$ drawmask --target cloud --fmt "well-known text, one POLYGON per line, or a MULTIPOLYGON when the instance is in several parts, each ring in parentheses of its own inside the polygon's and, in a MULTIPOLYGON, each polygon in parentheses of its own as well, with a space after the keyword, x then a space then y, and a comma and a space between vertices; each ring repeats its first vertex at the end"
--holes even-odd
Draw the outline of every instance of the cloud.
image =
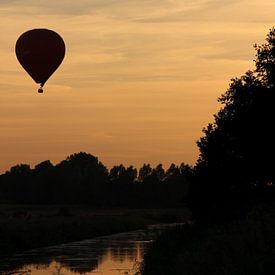
POLYGON ((77 16, 98 13, 112 14, 117 13, 122 14, 123 11, 128 10, 147 9, 145 8, 152 7, 156 4, 160 4, 163 2, 168 2, 170 1, 161 0, 157 1, 137 0, 127 1, 129 0, 81 0, 83 1, 65 0, 54 1, 52 0, 47 1, 41 0, 27 0, 23 2, 19 0, 13 0, 11 1, 0 1, 0 9, 7 8, 13 8, 14 12, 21 13, 23 12, 17 7, 24 7, 24 13, 30 9, 39 11, 41 15, 42 14, 60 14, 64 15, 77 16))
POLYGON ((47 1, 41 0, 26 0, 23 2, 19 0, 15 0, 7 1, 5 0, 0 2, 0 9, 7 8, 15 13, 22 14, 22 10, 24 10, 24 15, 30 11, 36 11, 40 14, 54 14, 75 16, 99 14, 120 20, 131 19, 136 19, 140 18, 156 20, 158 16, 164 20, 168 17, 182 13, 188 13, 204 9, 208 9, 227 6, 239 1, 235 0, 226 1, 224 0, 130 0, 84 0, 80 1, 70 0, 63 0, 55 1, 51 0, 47 1))
MULTIPOLYGON (((0 27, 5 31, 1 38, 2 44, 0 55, 5 62, 6 75, 10 75, 10 79, 16 79, 18 73, 23 73, 14 56, 14 45, 18 36, 27 29, 43 26, 57 30, 64 38, 67 46, 67 52, 65 60, 52 79, 54 84, 61 84, 65 79, 66 85, 78 87, 98 82, 104 83, 121 82, 141 82, 176 81, 201 78, 205 67, 205 60, 245 60, 249 59, 253 50, 248 40, 253 41, 258 32, 253 29, 253 35, 249 34, 247 25, 238 28, 235 21, 229 24, 223 20, 229 20, 229 14, 233 17, 235 11, 242 7, 244 0, 225 1, 219 0, 199 0, 195 1, 187 0, 135 0, 129 1, 124 0, 64 1, 40 1, 28 0, 24 1, 1 2, 0 7, 8 7, 19 14, 1 11, 3 20, 0 27), (208 18, 213 18, 221 23, 200 23, 208 18), (32 16, 25 12, 23 6, 28 7, 32 16), (62 74, 62 79, 57 77, 62 74), (251 47, 251 51, 247 50, 251 47)), ((243 7, 239 12, 244 12, 243 7)))
POLYGON ((142 161, 167 161, 167 153, 171 152, 171 160, 179 152, 178 148, 184 148, 184 155, 189 157, 183 161, 196 160, 195 141, 201 134, 201 128, 212 119, 212 115, 219 107, 216 99, 226 88, 231 77, 237 76, 252 68, 254 54, 253 43, 262 42, 275 17, 275 4, 274 0, 175 0, 47 0, 1 0, 0 5, 1 27, 0 48, 0 127, 6 134, 1 136, 0 149, 3 159, 9 159, 16 162, 22 159, 35 162, 54 156, 60 159, 80 148, 98 155, 102 154, 109 163, 125 162, 137 144, 139 153, 133 152, 132 159, 138 158, 142 161), (37 95, 37 86, 17 62, 14 52, 15 42, 20 35, 28 29, 43 27, 55 30, 64 38, 67 50, 65 60, 47 83, 44 95, 37 95), (159 148, 151 150, 156 142, 159 148), (169 144, 174 144, 172 150, 169 144))
POLYGON ((183 4, 178 10, 169 10, 164 14, 162 14, 146 18, 137 19, 136 22, 147 23, 164 23, 183 22, 187 22, 218 21, 223 21, 232 20, 232 12, 236 7, 240 6, 243 0, 210 0, 208 1, 194 1, 191 5, 187 6, 183 4))

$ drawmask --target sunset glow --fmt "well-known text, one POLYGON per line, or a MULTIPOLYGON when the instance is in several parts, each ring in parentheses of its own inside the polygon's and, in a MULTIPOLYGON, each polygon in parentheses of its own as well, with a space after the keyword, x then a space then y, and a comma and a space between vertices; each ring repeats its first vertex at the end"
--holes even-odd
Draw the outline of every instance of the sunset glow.
POLYGON ((253 43, 263 43, 268 30, 274 25, 275 9, 275 1, 245 0, 123 0, 37 1, 0 0, 0 26, 2 31, 0 49, 0 152, 1 156, 0 169, 1 173, 18 163, 27 163, 33 165, 49 158, 55 164, 70 154, 81 151, 88 152, 98 157, 108 167, 121 163, 138 167, 145 163, 168 165, 172 162, 194 164, 198 157, 196 142, 202 134, 202 130, 212 119, 214 113, 220 108, 217 97, 227 90, 230 79, 241 75, 254 67, 253 61, 255 54, 253 43), (37 94, 38 85, 30 78, 17 61, 14 51, 16 40, 23 32, 35 28, 47 28, 58 32, 63 38, 66 44, 66 56, 60 67, 46 84, 44 94, 37 94))

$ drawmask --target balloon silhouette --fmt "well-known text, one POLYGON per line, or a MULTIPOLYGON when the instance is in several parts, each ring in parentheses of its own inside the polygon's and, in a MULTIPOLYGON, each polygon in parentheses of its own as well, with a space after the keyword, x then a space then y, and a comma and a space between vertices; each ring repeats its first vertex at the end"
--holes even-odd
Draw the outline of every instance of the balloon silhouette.
POLYGON ((33 79, 35 82, 40 84, 39 93, 43 93, 43 87, 45 83, 60 65, 65 55, 65 44, 63 40, 60 35, 55 32, 51 30, 45 29, 34 29, 26 32, 21 35, 17 40, 15 49, 17 58, 19 62, 22 66, 33 79))

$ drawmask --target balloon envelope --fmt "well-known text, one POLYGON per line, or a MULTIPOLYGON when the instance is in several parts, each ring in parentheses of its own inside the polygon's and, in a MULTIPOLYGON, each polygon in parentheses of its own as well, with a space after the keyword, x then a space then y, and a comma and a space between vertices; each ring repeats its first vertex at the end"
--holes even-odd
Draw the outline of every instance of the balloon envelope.
POLYGON ((36 83, 40 83, 42 87, 49 78, 60 65, 65 55, 65 44, 63 40, 60 35, 55 32, 51 30, 45 29, 33 29, 22 34, 17 40, 15 49, 17 58, 22 66, 28 73, 33 79, 36 83))

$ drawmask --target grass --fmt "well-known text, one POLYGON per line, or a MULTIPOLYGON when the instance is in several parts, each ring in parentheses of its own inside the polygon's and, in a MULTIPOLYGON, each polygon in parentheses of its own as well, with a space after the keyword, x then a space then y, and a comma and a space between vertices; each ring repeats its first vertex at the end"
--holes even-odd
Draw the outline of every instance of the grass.
POLYGON ((178 228, 166 233, 156 242, 152 246, 145 257, 142 269, 142 275, 166 274, 203 275, 212 275, 216 274, 223 275, 270 274, 274 274, 275 264, 275 203, 269 203, 257 207, 245 220, 232 222, 227 224, 211 226, 193 225, 188 225, 178 228))
POLYGON ((90 207, 80 206, 45 206, 41 205, 31 206, 18 206, 2 205, 0 208, 0 256, 2 258, 8 255, 30 249, 86 239, 94 237, 144 228, 150 224, 185 221, 189 211, 183 208, 151 209, 98 209, 90 207))

